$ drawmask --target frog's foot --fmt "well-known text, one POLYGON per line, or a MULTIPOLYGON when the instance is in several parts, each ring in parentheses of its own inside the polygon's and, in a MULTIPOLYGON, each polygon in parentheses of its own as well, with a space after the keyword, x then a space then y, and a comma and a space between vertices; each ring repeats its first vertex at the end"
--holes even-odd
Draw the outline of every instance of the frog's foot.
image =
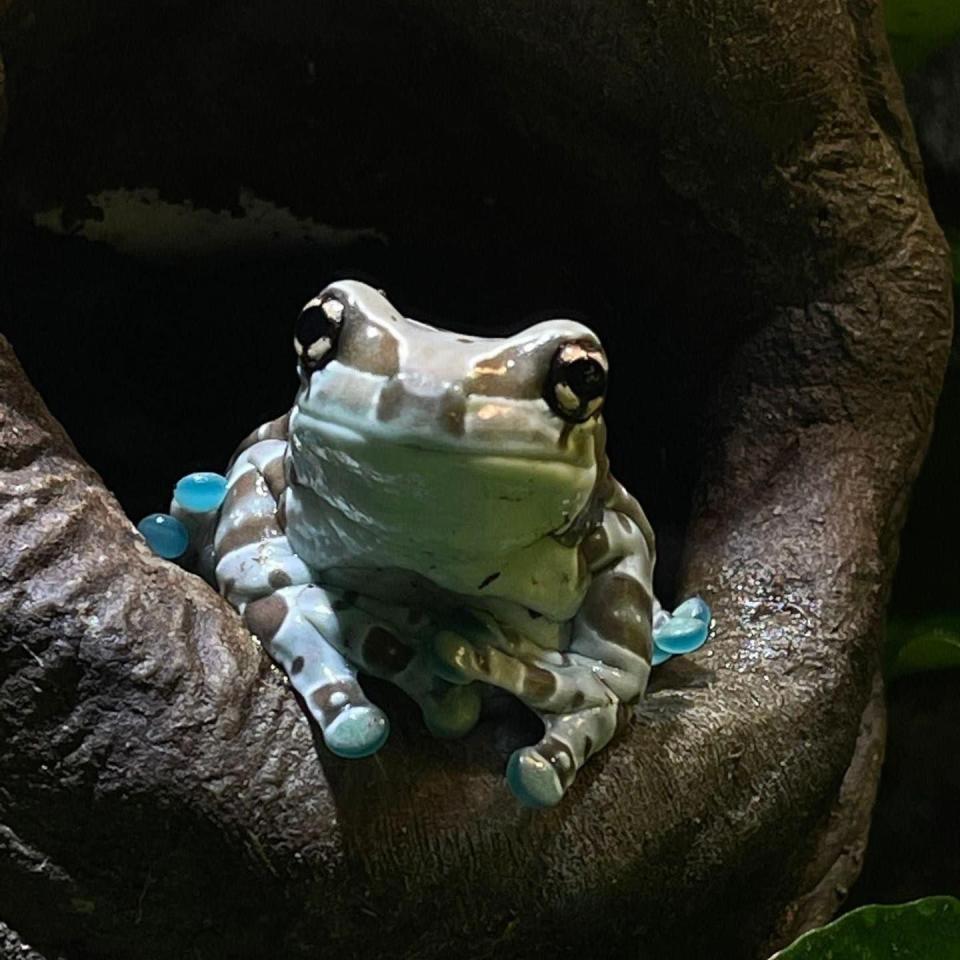
MULTIPOLYGON (((389 735, 389 723, 383 712, 369 701, 358 683, 356 668, 347 661, 315 624, 317 611, 333 614, 325 591, 313 585, 282 588, 274 594, 251 603, 244 609, 244 620, 249 629, 256 634, 272 658, 282 667, 295 690, 300 694, 310 713, 320 726, 326 746, 336 755, 348 758, 366 757, 378 751, 389 735), (307 612, 315 615, 308 620, 307 612)), ((328 630, 337 630, 336 616, 323 617, 323 626, 328 630)))
POLYGON ((170 514, 182 523, 189 532, 191 549, 187 554, 189 568, 215 586, 215 554, 213 542, 217 522, 220 515, 220 509, 227 495, 227 480, 225 476, 211 472, 196 472, 184 476, 176 483, 170 507, 170 514))
POLYGON ((710 608, 702 598, 696 596, 683 602, 671 613, 664 610, 656 602, 653 617, 653 649, 652 664, 656 666, 673 656, 690 653, 699 648, 707 639, 712 616, 710 608))
POLYGON ((506 777, 510 789, 523 804, 533 807, 549 807, 558 804, 574 780, 577 772, 591 755, 602 749, 617 732, 620 705, 616 700, 569 714, 542 715, 545 727, 545 735, 538 744, 522 748, 514 752, 508 763, 506 777))
POLYGON ((464 736, 474 728, 479 719, 481 708, 481 696, 477 684, 456 685, 435 679, 430 692, 417 698, 422 710, 425 724, 433 735, 442 738, 458 738, 464 736))

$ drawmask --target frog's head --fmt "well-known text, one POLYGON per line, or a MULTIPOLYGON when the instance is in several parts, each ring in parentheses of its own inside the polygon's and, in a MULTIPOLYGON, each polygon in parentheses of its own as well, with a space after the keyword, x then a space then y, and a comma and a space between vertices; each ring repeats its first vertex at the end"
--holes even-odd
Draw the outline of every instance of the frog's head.
POLYGON ((601 411, 606 385, 607 360, 597 338, 589 328, 570 320, 550 320, 504 338, 476 338, 438 329, 401 316, 382 294, 360 282, 332 283, 306 305, 297 322, 294 336, 302 383, 291 419, 291 447, 296 483, 310 488, 328 512, 337 511, 340 529, 362 527, 377 534, 385 550, 394 539, 416 547, 425 560, 515 549, 567 528, 589 502, 604 456, 601 411))

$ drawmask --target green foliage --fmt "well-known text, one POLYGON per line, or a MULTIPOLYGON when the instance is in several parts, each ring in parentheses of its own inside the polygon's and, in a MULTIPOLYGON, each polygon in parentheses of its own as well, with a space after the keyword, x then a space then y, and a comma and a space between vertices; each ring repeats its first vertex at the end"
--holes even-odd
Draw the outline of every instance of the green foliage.
POLYGON ((928 670, 960 667, 960 614, 943 614, 918 620, 892 619, 888 622, 886 652, 886 676, 888 680, 907 674, 928 670))
POLYGON ((885 0, 886 26, 895 63, 902 76, 918 66, 940 47, 960 33, 960 2, 956 0, 885 0))
POLYGON ((805 934, 770 960, 890 960, 960 960, 960 901, 951 896, 932 897, 901 905, 884 906, 872 905, 854 910, 828 925, 805 934))

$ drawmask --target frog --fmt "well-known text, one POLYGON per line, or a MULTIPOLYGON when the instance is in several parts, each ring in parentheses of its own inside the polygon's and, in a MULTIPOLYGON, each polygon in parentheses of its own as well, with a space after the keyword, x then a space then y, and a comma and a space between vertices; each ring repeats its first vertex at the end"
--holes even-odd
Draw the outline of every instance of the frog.
MULTIPOLYGON (((216 587, 285 675, 332 754, 355 760, 375 754, 389 738, 390 720, 358 682, 363 674, 393 683, 418 703, 426 728, 437 737, 462 738, 478 724, 485 702, 495 695, 513 695, 542 721, 542 738, 513 751, 506 765, 506 783, 520 803, 541 809, 559 804, 586 763, 623 731, 646 688, 655 656, 654 631, 669 633, 673 616, 654 597, 655 536, 640 503, 611 474, 603 412, 609 373, 608 356, 593 329, 574 319, 550 319, 499 337, 465 335, 401 315, 383 292, 355 279, 331 282, 305 305, 295 321, 293 343, 300 385, 290 410, 258 427, 241 442, 227 466, 220 497, 199 505, 175 493, 169 512, 190 536, 184 561, 216 587)), ((703 601, 693 597, 673 623, 675 637, 704 639, 711 614, 703 601)))

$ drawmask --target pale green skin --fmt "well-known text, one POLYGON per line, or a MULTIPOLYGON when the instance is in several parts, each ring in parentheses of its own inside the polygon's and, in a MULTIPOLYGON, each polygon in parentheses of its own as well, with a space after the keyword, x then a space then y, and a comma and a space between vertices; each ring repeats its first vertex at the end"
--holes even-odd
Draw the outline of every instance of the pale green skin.
MULTIPOLYGON (((577 575, 576 554, 553 537, 583 509, 597 485, 599 417, 571 427, 541 399, 465 395, 464 383, 479 364, 503 348, 501 341, 478 340, 464 344, 455 333, 438 330, 398 316, 385 298, 369 288, 350 284, 350 292, 369 328, 394 337, 399 349, 399 380, 427 402, 413 406, 405 417, 386 421, 376 417, 383 376, 354 369, 335 359, 313 375, 299 392, 290 420, 290 454, 299 485, 287 494, 287 534, 296 553, 314 568, 339 572, 385 567, 412 571, 459 595, 509 600, 560 622, 571 618, 580 606, 589 581, 577 575), (440 399, 450 392, 464 397, 463 431, 457 436, 438 428, 440 399), (482 590, 479 585, 496 570, 501 576, 482 590)), ((532 327, 515 338, 519 348, 530 352, 561 339, 597 338, 583 325, 558 319, 532 327)))
POLYGON ((544 398, 547 369, 558 348, 573 343, 607 361, 593 332, 570 320, 547 321, 506 339, 467 338, 402 317, 379 292, 347 280, 327 287, 312 304, 334 303, 345 319, 336 348, 321 368, 302 372, 302 384, 289 417, 263 426, 241 446, 227 478, 231 493, 213 522, 209 562, 219 586, 288 675, 323 730, 327 745, 340 755, 361 756, 380 748, 388 730, 386 719, 355 682, 357 669, 389 679, 419 701, 429 728, 441 736, 462 736, 478 721, 482 689, 489 685, 512 691, 543 719, 546 733, 540 744, 515 752, 507 776, 516 795, 535 806, 557 803, 586 759, 609 741, 623 718, 622 706, 641 696, 648 676, 651 643, 653 535, 638 505, 608 473, 599 400, 582 423, 561 418, 544 398))

